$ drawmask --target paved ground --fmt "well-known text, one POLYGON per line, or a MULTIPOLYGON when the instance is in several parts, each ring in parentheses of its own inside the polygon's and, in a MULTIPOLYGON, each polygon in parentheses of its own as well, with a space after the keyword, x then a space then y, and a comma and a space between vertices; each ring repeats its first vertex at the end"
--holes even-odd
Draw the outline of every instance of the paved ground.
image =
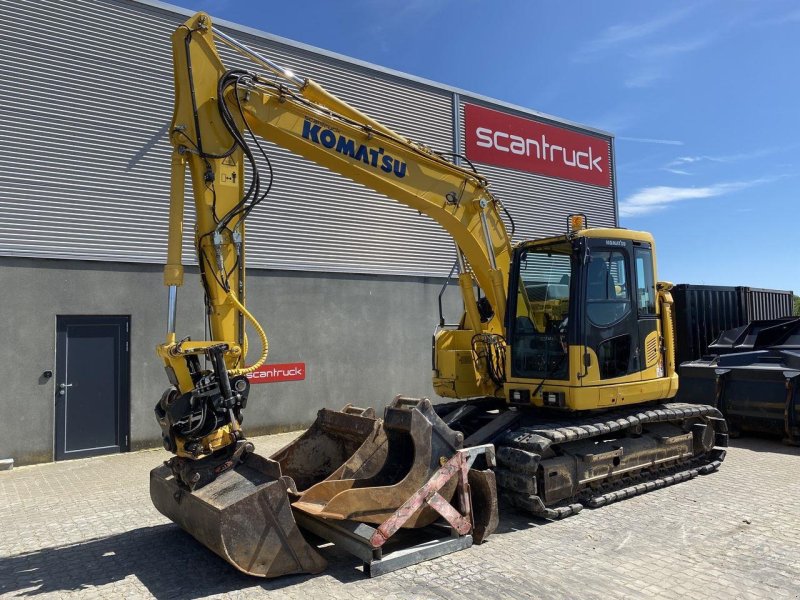
MULTIPOLYGON (((363 577, 358 561, 332 547, 322 548, 331 568, 320 576, 292 576, 266 582, 241 575, 155 511, 148 497, 148 471, 167 456, 158 450, 22 468, 0 474, 0 596, 23 597, 197 598, 201 597, 338 598, 569 598, 800 598, 800 450, 770 440, 736 439, 721 472, 558 522, 533 521, 506 508, 499 532, 481 546, 370 580, 363 577)), ((290 440, 292 433, 255 439, 257 448, 265 455, 290 440)))

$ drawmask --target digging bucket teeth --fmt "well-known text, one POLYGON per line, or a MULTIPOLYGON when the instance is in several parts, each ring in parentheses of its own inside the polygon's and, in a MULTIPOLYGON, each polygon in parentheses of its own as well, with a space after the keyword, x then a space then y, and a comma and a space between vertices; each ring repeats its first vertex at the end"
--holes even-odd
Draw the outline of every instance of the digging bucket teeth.
POLYGON ((322 480, 374 476, 384 464, 387 450, 387 439, 380 419, 376 418, 373 408, 361 409, 348 404, 340 411, 321 409, 311 427, 295 440, 269 457, 279 463, 283 476, 291 478, 290 492, 296 496, 322 480))
POLYGON ((304 539, 294 520, 287 490, 289 483, 281 474, 279 463, 255 454, 248 454, 238 466, 221 474, 210 483, 194 491, 190 491, 178 485, 169 466, 163 465, 152 470, 150 474, 150 491, 152 502, 159 511, 229 563, 246 574, 268 578, 297 573, 320 573, 328 564, 304 539))
MULTIPOLYGON (((398 396, 386 410, 383 425, 387 439, 387 452, 379 469, 367 476, 356 474, 352 477, 323 481, 312 486, 301 495, 299 500, 293 504, 294 508, 316 517, 338 520, 350 520, 380 524, 390 517, 401 505, 424 485, 430 478, 463 444, 463 434, 451 430, 433 410, 430 400, 405 398, 398 396)), ((403 527, 422 527, 433 522, 439 515, 429 507, 423 507, 408 520, 403 527)), ((439 492, 448 501, 453 497, 457 483, 455 479, 439 492)))

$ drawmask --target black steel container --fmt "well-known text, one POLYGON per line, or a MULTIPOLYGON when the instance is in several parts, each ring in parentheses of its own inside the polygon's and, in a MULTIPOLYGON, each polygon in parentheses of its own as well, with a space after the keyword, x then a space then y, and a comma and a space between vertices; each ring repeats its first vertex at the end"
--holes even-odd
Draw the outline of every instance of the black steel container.
POLYGON ((792 316, 792 292, 788 291, 743 287, 710 286, 687 284, 678 284, 673 289, 676 341, 676 364, 698 359, 708 353, 708 347, 723 331, 743 326, 755 319, 773 319, 792 316))
POLYGON ((722 331, 743 325, 743 316, 740 306, 742 297, 735 287, 712 286, 685 284, 679 284, 673 288, 676 344, 676 364, 697 359, 706 353, 708 347, 722 331))

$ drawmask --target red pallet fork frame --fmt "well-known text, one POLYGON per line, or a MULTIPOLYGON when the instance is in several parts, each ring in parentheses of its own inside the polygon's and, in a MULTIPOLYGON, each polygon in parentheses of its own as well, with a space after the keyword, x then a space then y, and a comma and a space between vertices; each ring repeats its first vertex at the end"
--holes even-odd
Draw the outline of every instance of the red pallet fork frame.
POLYGON ((495 465, 493 444, 487 444, 459 450, 437 470, 429 480, 388 518, 376 527, 354 521, 325 519, 313 516, 299 510, 294 511, 297 522, 303 528, 363 560, 366 576, 373 577, 470 547, 473 542, 473 510, 469 479, 470 468, 478 457, 483 455, 489 468, 495 465), (394 536, 412 516, 428 505, 444 519, 445 536, 441 536, 441 527, 436 524, 420 531, 429 533, 435 529, 440 535, 420 543, 408 543, 408 537, 414 537, 415 531, 405 529, 401 532, 407 538, 394 544, 394 536), (458 508, 446 500, 438 492, 455 477, 457 484, 458 508), (389 545, 399 546, 387 553, 389 545))

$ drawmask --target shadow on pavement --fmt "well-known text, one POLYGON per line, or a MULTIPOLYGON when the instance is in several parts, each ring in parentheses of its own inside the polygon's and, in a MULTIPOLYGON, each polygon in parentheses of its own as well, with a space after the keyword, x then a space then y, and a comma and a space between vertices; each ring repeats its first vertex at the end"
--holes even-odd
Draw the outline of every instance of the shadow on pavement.
MULTIPOLYGON (((156 598, 192 599, 260 586, 265 591, 284 589, 321 576, 329 576, 344 584, 365 579, 360 560, 329 544, 319 549, 329 563, 329 568, 320 575, 292 575, 271 579, 258 579, 240 573, 173 523, 136 529, 115 535, 87 540, 82 542, 37 550, 0 558, 0 597, 15 595, 21 597, 86 590, 93 587, 119 584, 119 595, 132 590, 122 583, 127 577, 134 577, 156 598)), ((508 507, 502 507, 501 520, 496 535, 538 527, 549 522, 531 517, 508 507)), ((312 536, 306 536, 311 543, 323 542, 312 536)))
MULTIPOLYGON (((501 496, 499 509, 500 511, 500 519, 498 526, 493 535, 500 535, 508 533, 542 527, 555 522, 550 520, 534 516, 524 511, 513 507, 505 500, 501 496)), ((491 535, 488 539, 488 543, 491 543, 491 535)))
POLYGON ((800 447, 786 444, 782 442, 781 438, 773 435, 761 434, 749 432, 743 432, 742 437, 732 438, 729 439, 729 446, 735 448, 739 448, 757 452, 779 453, 789 455, 800 456, 800 447))
MULTIPOLYGON (((174 524, 166 524, 138 529, 123 533, 73 544, 41 549, 0 559, 0 596, 36 596, 41 594, 80 591, 92 587, 118 583, 131 576, 135 577, 157 598, 187 599, 224 593, 260 585, 265 590, 277 590, 303 582, 315 576, 307 575, 293 575, 268 580, 254 578, 240 573, 174 524)), ((331 546, 321 549, 330 566, 324 573, 346 583, 364 579, 358 560, 331 546)), ((119 597, 126 591, 124 582, 119 590, 119 597)))

